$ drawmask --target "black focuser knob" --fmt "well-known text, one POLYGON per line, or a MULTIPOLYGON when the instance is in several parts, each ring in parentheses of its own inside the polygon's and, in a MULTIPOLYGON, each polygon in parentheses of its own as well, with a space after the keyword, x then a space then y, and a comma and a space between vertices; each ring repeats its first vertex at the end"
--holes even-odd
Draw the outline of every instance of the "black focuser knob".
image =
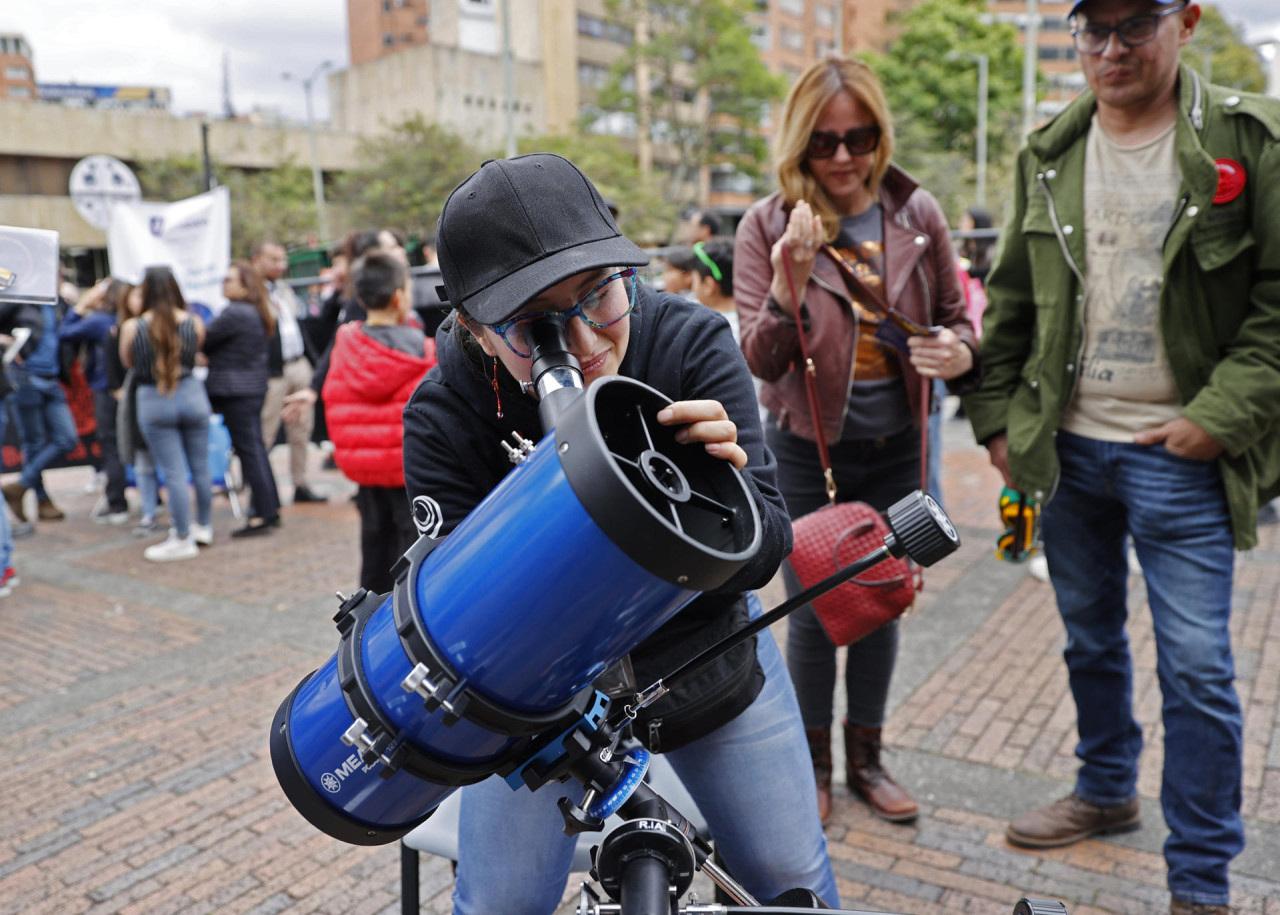
POLYGON ((906 555, 922 567, 928 567, 955 551, 960 545, 959 535, 949 518, 933 498, 918 489, 897 502, 888 509, 886 517, 893 536, 885 541, 894 557, 906 555))

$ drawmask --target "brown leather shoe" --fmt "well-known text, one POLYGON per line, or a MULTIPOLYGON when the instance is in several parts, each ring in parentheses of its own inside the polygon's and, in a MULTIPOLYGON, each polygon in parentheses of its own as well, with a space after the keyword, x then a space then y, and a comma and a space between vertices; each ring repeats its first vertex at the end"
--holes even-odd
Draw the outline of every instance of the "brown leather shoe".
POLYGON ((1101 807, 1085 801, 1073 793, 1057 802, 1022 815, 1011 821, 1006 830, 1008 840, 1017 845, 1034 848, 1048 848, 1066 846, 1098 834, 1129 831, 1139 828, 1141 821, 1140 805, 1137 798, 1120 805, 1101 807))
POLYGON ((1170 905, 1170 915, 1231 915, 1230 905, 1190 902, 1173 898, 1170 905))
POLYGON ((831 728, 812 728, 805 731, 812 760, 817 790, 817 805, 821 822, 825 824, 830 816, 832 808, 831 786, 833 769, 831 749, 831 728))
POLYGON ((881 745, 881 729, 856 726, 844 721, 844 732, 846 755, 846 774, 850 789, 867 801, 874 813, 881 818, 895 822, 910 821, 918 816, 918 806, 908 792, 883 769, 880 762, 881 745))
POLYGON ((37 516, 39 520, 50 521, 65 520, 65 513, 54 504, 49 498, 38 501, 37 508, 37 516))
POLYGON ((23 506, 23 501, 27 488, 17 481, 13 481, 0 486, 0 491, 3 495, 12 513, 20 523, 26 523, 28 519, 23 506))

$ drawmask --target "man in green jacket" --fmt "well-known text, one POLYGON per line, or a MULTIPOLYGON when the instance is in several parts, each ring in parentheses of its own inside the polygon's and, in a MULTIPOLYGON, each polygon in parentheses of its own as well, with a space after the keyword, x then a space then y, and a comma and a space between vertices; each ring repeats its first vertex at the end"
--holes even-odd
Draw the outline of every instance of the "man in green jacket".
POLYGON ((1070 11, 1073 36, 1090 90, 1029 139, 1019 156, 1013 207, 989 281, 982 347, 986 381, 964 404, 976 433, 1008 484, 1041 500, 1045 556, 1068 637, 1065 657, 1077 710, 1081 767, 1071 796, 1012 820, 1007 837, 1025 847, 1054 847, 1141 823, 1136 788, 1142 733, 1132 714, 1133 675, 1127 637, 1125 537, 1131 537, 1145 576, 1155 632, 1165 731, 1162 807, 1170 834, 1165 846, 1173 913, 1227 913, 1229 864, 1244 846, 1241 804, 1242 724, 1228 630, 1234 549, 1254 546, 1257 505, 1277 495, 1280 463, 1280 102, 1208 85, 1178 61, 1200 18, 1198 5, 1170 0, 1083 0, 1070 11))

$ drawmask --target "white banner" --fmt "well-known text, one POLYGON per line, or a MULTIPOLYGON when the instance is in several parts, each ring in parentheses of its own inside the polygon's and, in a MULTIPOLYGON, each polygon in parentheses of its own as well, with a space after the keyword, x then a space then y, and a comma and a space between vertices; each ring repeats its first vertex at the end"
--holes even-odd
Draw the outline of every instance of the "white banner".
POLYGON ((133 283, 140 281, 147 266, 170 266, 187 302, 202 303, 215 314, 226 304, 220 287, 230 264, 230 201, 228 188, 220 187, 210 192, 172 203, 118 203, 111 208, 108 229, 108 252, 112 276, 133 283))

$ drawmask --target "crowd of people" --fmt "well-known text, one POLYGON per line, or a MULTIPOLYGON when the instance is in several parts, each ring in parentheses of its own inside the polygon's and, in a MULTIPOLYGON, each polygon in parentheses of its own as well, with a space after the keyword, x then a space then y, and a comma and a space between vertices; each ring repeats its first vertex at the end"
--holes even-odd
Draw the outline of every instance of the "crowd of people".
MULTIPOLYGON (((779 570, 792 544, 789 521, 833 501, 861 500, 880 510, 929 481, 941 397, 954 394, 1007 484, 1043 505, 1044 558, 1067 634, 1065 658, 1078 719, 1080 769, 1071 795, 1010 822, 1009 841, 1042 849, 1141 824, 1136 778, 1143 736, 1132 715, 1133 668, 1125 633, 1129 542, 1139 558, 1154 622, 1165 737, 1162 801, 1172 915, 1227 914, 1230 863, 1245 843, 1241 814, 1242 723, 1228 631, 1234 551, 1255 544, 1258 507, 1280 493, 1279 237, 1269 203, 1280 188, 1277 103, 1210 85, 1177 60, 1200 20, 1194 2, 1081 0, 1069 19, 1089 90, 1029 138, 1018 159, 1012 205, 998 251, 983 233, 993 219, 976 207, 959 218, 968 234, 957 250, 938 200, 893 161, 895 124, 876 74, 862 62, 833 55, 814 63, 795 80, 775 129, 774 167, 779 190, 749 208, 731 238, 713 212, 693 212, 654 289, 635 275, 650 258, 625 237, 588 175, 550 153, 487 161, 445 201, 435 241, 450 315, 432 340, 414 323, 403 239, 388 231, 353 234, 335 259, 346 289, 325 302, 323 348, 300 333, 282 246, 266 240, 228 271, 223 291, 231 304, 207 325, 186 306, 167 268, 151 268, 139 287, 100 283, 66 313, 47 305, 7 379, 26 457, 20 478, 0 486, 16 520, 27 522, 24 495, 35 492, 37 521, 61 517, 42 486, 41 471, 75 439, 59 384, 59 342, 82 345, 102 434, 120 427, 120 448, 103 448, 106 524, 128 521, 121 464, 133 464, 143 503, 140 529, 151 530, 159 509, 154 474, 165 479, 171 534, 144 554, 154 560, 193 558, 210 539, 207 440, 210 411, 222 414, 253 495, 248 537, 280 525, 280 494, 265 453, 284 423, 295 503, 323 499, 308 485, 306 452, 316 408, 323 405, 338 467, 360 487, 362 587, 390 590, 390 566, 419 533, 447 535, 512 469, 496 443, 514 433, 540 438, 523 330, 535 316, 558 316, 587 383, 618 374, 650 384, 674 401, 657 419, 740 471, 761 518, 761 550, 725 587, 702 595, 632 652, 641 681, 671 670, 689 651, 761 612, 753 593, 779 570), (821 423, 806 396, 805 373, 816 377, 821 423), (512 199, 556 204, 524 207, 525 219, 507 219, 512 199), (415 530, 412 503, 425 500, 435 509, 415 530), (921 331, 893 334, 898 317, 921 331)), ((642 741, 667 755, 707 819, 728 870, 761 900, 798 886, 839 905, 822 829, 831 809, 837 649, 808 606, 790 616, 785 660, 767 631, 721 661, 715 680, 661 698, 642 741)), ((455 911, 548 914, 558 905, 572 853, 553 792, 515 792, 493 779, 463 789, 455 911)), ((881 740, 899 636, 893 622, 845 649, 845 782, 877 816, 898 823, 918 816, 918 802, 885 768, 881 740)), ((7 518, 0 530, 0 565, 12 576, 7 518)), ((17 318, 0 310, 0 331, 17 318)))
MULTIPOLYGON (((93 517, 100 524, 124 526, 133 518, 126 493, 131 483, 138 489, 139 511, 134 536, 163 539, 143 549, 145 559, 160 562, 194 559, 213 542, 210 422, 224 426, 250 496, 247 520, 231 537, 268 535, 282 524, 280 489, 268 455, 283 425, 294 505, 327 501, 309 486, 307 471, 314 421, 314 399, 298 404, 297 392, 322 384, 339 325, 385 325, 387 303, 370 287, 365 273, 386 277, 388 261, 396 266, 395 322, 423 337, 418 321, 408 306, 410 290, 403 239, 393 231, 352 233, 334 255, 340 264, 318 333, 303 333, 300 302, 284 277, 287 267, 286 247, 270 239, 254 243, 247 259, 233 261, 222 281, 225 303, 214 316, 204 304, 187 302, 169 266, 150 266, 136 285, 110 276, 82 293, 64 281, 57 304, 0 304, 0 344, 6 348, 6 370, 0 373, 7 409, 0 411, 0 436, 11 411, 18 427, 23 462, 17 477, 0 486, 9 511, 0 513, 0 597, 17 581, 12 562, 14 539, 34 535, 36 523, 63 521, 66 516, 44 488, 43 471, 82 445, 67 395, 81 376, 92 396, 94 422, 84 444, 102 493, 93 517), (35 494, 35 512, 30 512, 28 493, 35 494)), ((434 362, 429 340, 419 348, 415 385, 434 362)), ((389 570, 388 550, 380 549, 368 568, 389 570)), ((405 533, 396 540, 398 556, 407 545, 405 533)), ((403 514, 395 515, 404 532, 403 514)))

